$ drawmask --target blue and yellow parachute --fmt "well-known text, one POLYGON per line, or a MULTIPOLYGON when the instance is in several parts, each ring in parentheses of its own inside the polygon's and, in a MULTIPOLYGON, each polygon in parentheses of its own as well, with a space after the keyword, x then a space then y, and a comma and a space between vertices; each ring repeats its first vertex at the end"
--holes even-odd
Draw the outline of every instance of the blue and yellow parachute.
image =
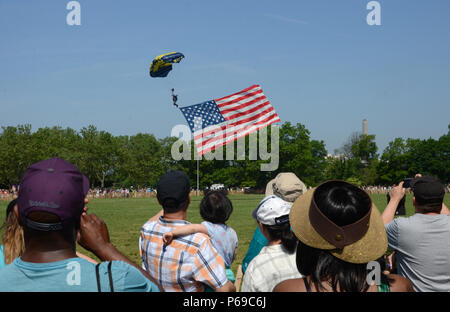
POLYGON ((152 62, 150 67, 150 71, 149 72, 151 77, 166 77, 168 74, 172 69, 172 64, 175 63, 179 63, 184 57, 183 53, 177 52, 170 52, 172 53, 168 53, 157 56, 152 62))

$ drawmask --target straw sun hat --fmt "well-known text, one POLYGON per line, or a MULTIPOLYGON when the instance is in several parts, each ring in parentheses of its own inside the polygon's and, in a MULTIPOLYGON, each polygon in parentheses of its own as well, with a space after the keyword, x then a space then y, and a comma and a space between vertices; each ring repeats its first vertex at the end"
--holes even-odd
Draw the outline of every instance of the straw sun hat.
POLYGON ((367 263, 382 257, 387 249, 387 237, 384 225, 379 212, 367 193, 347 182, 334 180, 325 182, 315 188, 308 191, 297 199, 292 206, 289 217, 293 232, 301 242, 311 247, 323 250, 327 250, 334 256, 344 261, 351 263, 367 263), (338 186, 350 186, 361 192, 362 196, 366 197, 366 202, 371 206, 367 214, 359 220, 351 224, 343 226, 339 226, 326 217, 317 206, 314 200, 314 194, 316 190, 328 185, 333 182, 338 186))

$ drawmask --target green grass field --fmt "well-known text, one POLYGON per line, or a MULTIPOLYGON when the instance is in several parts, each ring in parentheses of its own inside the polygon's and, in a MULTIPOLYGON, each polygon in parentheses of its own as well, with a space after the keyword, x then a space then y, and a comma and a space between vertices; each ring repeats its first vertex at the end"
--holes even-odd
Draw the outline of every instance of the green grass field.
MULTIPOLYGON (((91 199, 88 205, 89 209, 89 213, 94 213, 104 220, 108 226, 110 233, 111 240, 116 247, 136 263, 140 265, 141 261, 139 255, 138 244, 139 232, 141 227, 148 219, 159 211, 160 207, 155 198, 131 198, 127 199, 91 199)), ((237 233, 239 240, 238 254, 232 266, 232 270, 236 272, 238 266, 244 257, 256 226, 256 222, 251 216, 252 212, 264 195, 230 195, 229 197, 233 203, 233 212, 227 224, 233 228, 237 233)), ((191 204, 188 211, 188 220, 193 223, 200 223, 202 220, 199 213, 199 206, 201 197, 191 197, 191 204)), ((373 194, 371 196, 376 206, 381 211, 386 207, 386 195, 382 194, 373 194)), ((414 209, 411 202, 411 195, 407 194, 406 207, 408 217, 414 213, 414 209)), ((0 201, 0 213, 4 215, 8 201, 0 201)), ((97 257, 80 247, 78 247, 78 251, 82 252, 95 259, 97 257)), ((448 193, 444 200, 448 208, 450 206, 450 195, 448 193)))

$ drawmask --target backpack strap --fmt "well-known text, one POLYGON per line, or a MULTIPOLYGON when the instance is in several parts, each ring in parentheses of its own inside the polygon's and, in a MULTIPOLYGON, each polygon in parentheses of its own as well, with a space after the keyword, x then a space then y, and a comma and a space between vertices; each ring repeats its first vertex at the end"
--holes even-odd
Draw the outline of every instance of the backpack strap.
POLYGON ((96 278, 97 282, 97 286, 98 292, 101 292, 101 286, 99 273, 99 269, 100 263, 99 263, 95 266, 96 278))
POLYGON ((112 265, 112 261, 110 261, 108 265, 108 274, 110 287, 110 291, 113 292, 114 292, 113 282, 112 275, 112 271, 111 269, 112 265))
POLYGON ((308 281, 306 277, 307 276, 303 277, 303 279, 305 286, 307 292, 311 292, 311 289, 308 281))
MULTIPOLYGON (((114 289, 112 275, 112 271, 111 266, 112 268, 112 262, 110 261, 107 268, 108 269, 108 273, 110 289, 111 292, 114 292, 114 289)), ((101 263, 99 263, 95 266, 96 278, 97 282, 97 286, 98 292, 101 292, 101 284, 100 280, 99 267, 101 263)))

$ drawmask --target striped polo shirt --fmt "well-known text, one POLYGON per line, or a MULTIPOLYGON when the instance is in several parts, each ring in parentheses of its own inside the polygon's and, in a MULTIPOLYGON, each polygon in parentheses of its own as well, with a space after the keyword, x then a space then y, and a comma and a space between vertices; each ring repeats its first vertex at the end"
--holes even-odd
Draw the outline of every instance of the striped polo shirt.
POLYGON ((200 292, 204 291, 206 285, 214 289, 222 287, 227 283, 227 278, 223 259, 212 245, 208 236, 201 233, 196 233, 189 235, 177 237, 168 245, 164 245, 162 238, 164 233, 175 230, 174 228, 191 224, 184 220, 167 220, 162 217, 157 221, 149 222, 145 223, 141 229, 139 243, 142 266, 162 287, 165 291, 180 292, 200 292))

